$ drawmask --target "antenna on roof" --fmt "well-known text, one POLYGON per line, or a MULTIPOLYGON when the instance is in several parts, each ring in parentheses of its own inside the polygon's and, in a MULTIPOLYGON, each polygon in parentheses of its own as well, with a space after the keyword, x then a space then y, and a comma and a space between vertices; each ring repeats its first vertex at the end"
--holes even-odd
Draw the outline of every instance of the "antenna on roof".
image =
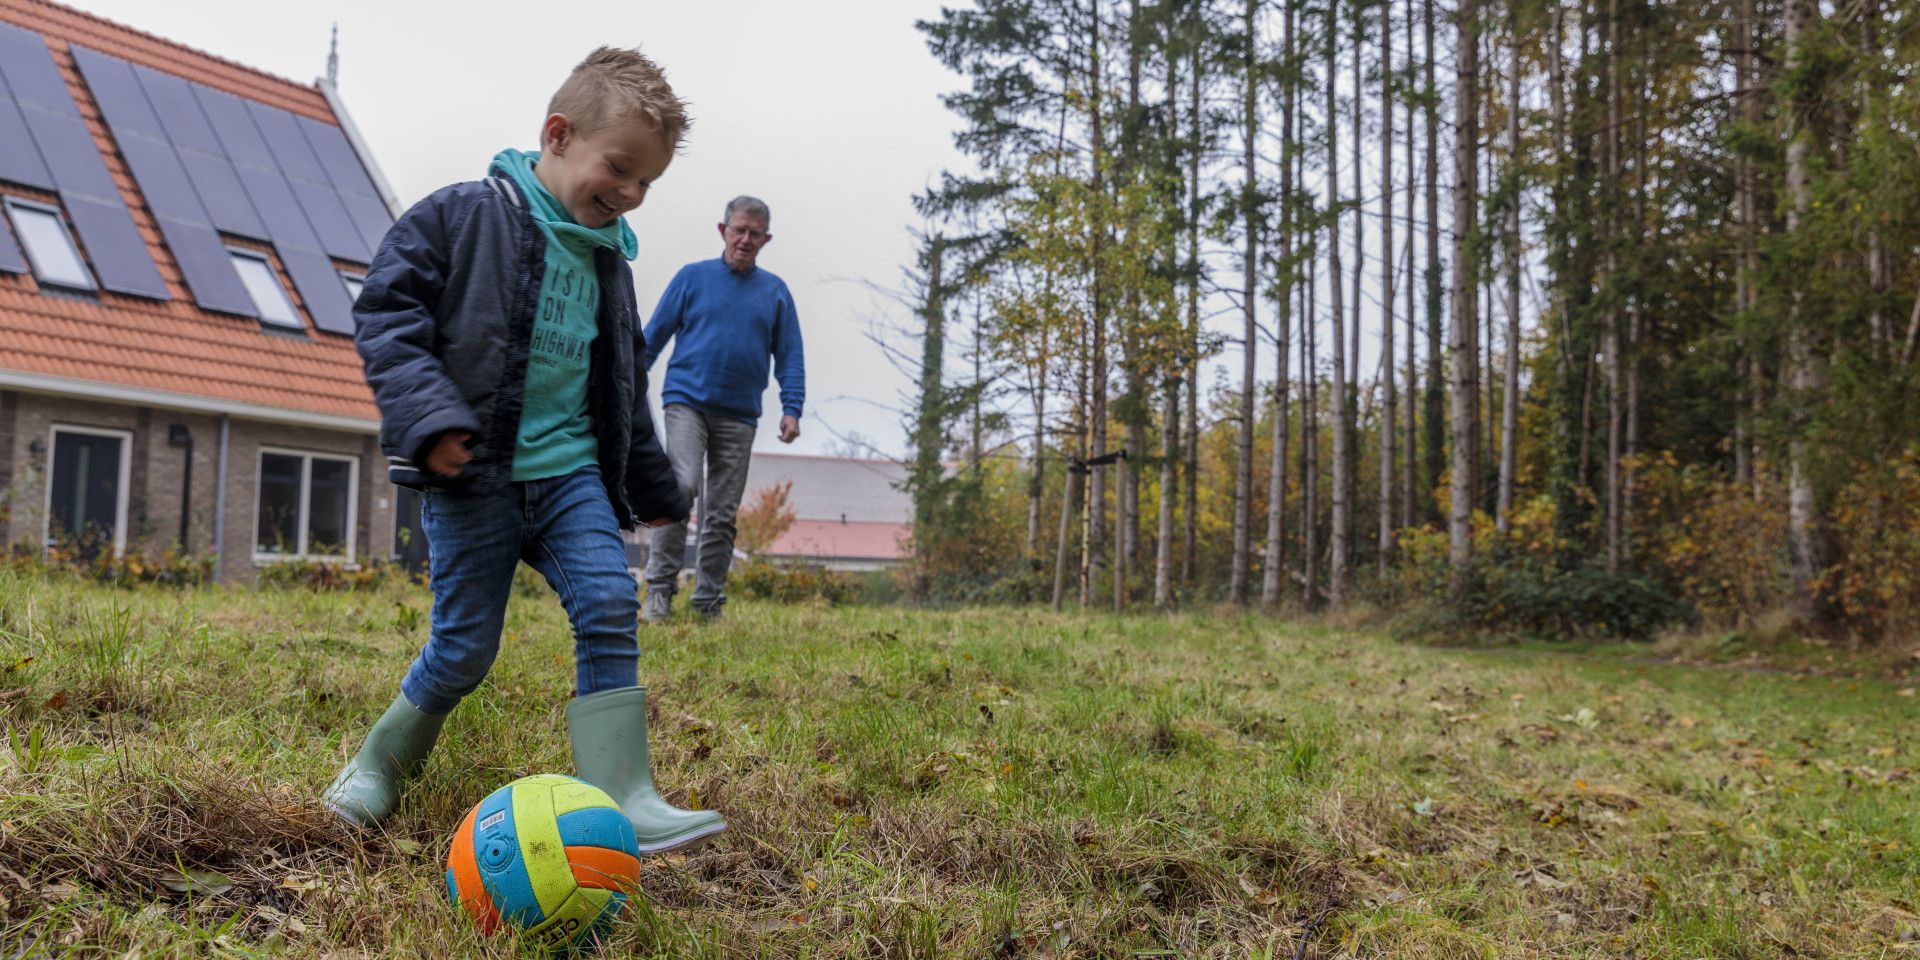
POLYGON ((338 26, 336 21, 332 26, 329 54, 327 60, 327 78, 329 82, 337 85, 339 57, 337 52, 338 40, 338 26))

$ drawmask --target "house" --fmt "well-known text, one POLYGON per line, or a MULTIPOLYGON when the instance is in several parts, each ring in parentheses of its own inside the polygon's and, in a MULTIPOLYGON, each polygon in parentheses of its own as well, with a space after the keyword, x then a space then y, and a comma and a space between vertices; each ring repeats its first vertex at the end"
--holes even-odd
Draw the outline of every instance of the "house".
POLYGON ((867 571, 889 568, 905 560, 912 515, 912 500, 900 486, 906 475, 904 465, 889 460, 755 453, 749 472, 748 490, 743 502, 751 505, 764 490, 789 482, 788 504, 796 519, 761 556, 779 562, 809 562, 840 570, 867 571))
POLYGON ((424 551, 424 539, 399 531, 396 517, 418 515, 414 498, 389 484, 378 444, 378 416, 352 341, 351 304, 376 245, 392 222, 395 202, 328 80, 299 84, 44 0, 0 0, 0 491, 0 536, 10 545, 76 540, 83 549, 152 556, 172 547, 212 558, 221 580, 249 581, 261 565, 289 558, 344 560, 424 551))

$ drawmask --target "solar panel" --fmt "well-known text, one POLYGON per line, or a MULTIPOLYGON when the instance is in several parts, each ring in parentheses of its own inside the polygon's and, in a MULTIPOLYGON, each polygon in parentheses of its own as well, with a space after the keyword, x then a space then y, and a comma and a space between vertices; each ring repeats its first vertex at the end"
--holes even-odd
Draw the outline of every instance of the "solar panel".
POLYGON ((116 129, 115 135, 121 153, 132 172, 149 207, 157 216, 206 225, 210 222, 170 144, 145 138, 138 135, 121 135, 116 129))
POLYGON ((25 108, 37 107, 48 111, 77 115, 67 86, 45 43, 38 34, 8 24, 0 23, 0 72, 5 75, 12 97, 25 108))
POLYGON ((177 148, 195 150, 224 158, 224 150, 202 111, 189 83, 177 77, 135 65, 133 71, 169 138, 177 148))
POLYGON ((330 259, 316 250, 296 248, 276 243, 280 258, 318 328, 324 331, 349 336, 353 334, 352 304, 347 295, 345 286, 330 259))
POLYGON ((270 239, 264 224, 241 185, 188 81, 135 65, 134 72, 215 228, 262 241, 270 239))
POLYGON ((27 273, 27 266, 20 248, 13 235, 4 215, 0 215, 0 272, 17 273, 27 273))
POLYGON ((248 100, 246 106, 279 169, 290 180, 302 179, 331 186, 326 173, 306 142, 292 113, 248 100))
POLYGON ((135 79, 127 62, 76 45, 71 48, 77 66, 105 120, 117 137, 124 133, 136 133, 155 139, 164 139, 165 135, 146 98, 135 79))
POLYGON ((233 168, 224 157, 176 147, 179 158, 215 226, 224 231, 262 241, 270 240, 270 235, 233 168))
POLYGON ((289 184, 326 252, 332 256, 361 263, 370 263, 371 251, 364 238, 331 186, 293 178, 289 184))
POLYGON ((192 89, 214 131, 225 154, 238 167, 250 165, 278 171, 278 165, 255 125, 243 100, 233 95, 193 83, 192 89))
POLYGON ((322 165, 314 155, 292 113, 249 101, 247 107, 308 220, 329 255, 361 262, 370 260, 370 247, 349 215, 322 165))
POLYGON ((266 225, 269 238, 278 245, 283 243, 318 251, 321 246, 293 195, 287 183, 277 170, 244 165, 237 168, 240 180, 266 225))
POLYGON ((24 114, 33 137, 52 172, 57 187, 63 196, 75 195, 101 202, 121 203, 120 194, 108 171, 89 130, 77 115, 71 116, 28 109, 24 114))
POLYGON ((298 120, 299 126, 334 186, 342 194, 356 193, 378 198, 378 191, 343 131, 339 128, 301 116, 298 120))
POLYGON ((0 23, 0 71, 57 189, 104 288, 112 291, 163 300, 170 298, 145 242, 136 227, 50 52, 38 34, 0 23))
POLYGON ((185 280, 197 304, 206 309, 257 319, 259 313, 233 265, 230 257, 218 234, 208 225, 187 223, 164 218, 159 220, 160 229, 181 268, 185 280))
POLYGON ((63 192, 66 207, 103 287, 112 291, 160 300, 171 299, 147 246, 124 205, 113 203, 101 203, 88 198, 68 195, 63 192))
POLYGON ((349 215, 370 250, 376 249, 393 222, 392 213, 380 196, 371 179, 343 131, 335 127, 303 117, 299 119, 300 127, 329 176, 349 215))
POLYGON ((6 180, 46 190, 54 189, 54 182, 29 134, 19 108, 6 93, 5 83, 0 83, 0 180, 6 180))

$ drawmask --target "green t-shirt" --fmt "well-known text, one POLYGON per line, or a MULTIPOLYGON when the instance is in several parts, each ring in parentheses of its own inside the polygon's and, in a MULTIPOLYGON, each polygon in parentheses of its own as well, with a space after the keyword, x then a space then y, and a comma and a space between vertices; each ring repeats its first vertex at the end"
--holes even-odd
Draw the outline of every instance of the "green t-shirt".
POLYGON ((634 257, 638 244, 623 219, 597 230, 576 224, 533 172, 539 153, 508 149, 496 156, 494 164, 510 174, 526 195, 533 218, 546 236, 545 263, 530 341, 523 403, 511 479, 521 482, 562 476, 598 461, 598 448, 587 406, 592 344, 597 336, 601 292, 593 254, 599 246, 619 251, 626 260, 634 257))

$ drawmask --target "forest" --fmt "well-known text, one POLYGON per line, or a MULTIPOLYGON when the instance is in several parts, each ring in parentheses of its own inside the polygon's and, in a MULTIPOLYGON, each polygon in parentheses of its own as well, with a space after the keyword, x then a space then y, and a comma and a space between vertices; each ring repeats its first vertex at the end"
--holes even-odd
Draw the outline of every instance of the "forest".
POLYGON ((983 0, 918 24, 932 56, 952 71, 956 141, 968 159, 915 199, 925 223, 910 280, 917 389, 908 424, 915 520, 912 590, 923 599, 1128 609, 1214 603, 1279 610, 1400 609, 1425 630, 1646 636, 1678 622, 1737 629, 1778 619, 1855 646, 1911 637, 1920 629, 1920 268, 1920 140, 1914 5, 1868 0, 1706 0, 1694 3, 1381 0, 983 0))

